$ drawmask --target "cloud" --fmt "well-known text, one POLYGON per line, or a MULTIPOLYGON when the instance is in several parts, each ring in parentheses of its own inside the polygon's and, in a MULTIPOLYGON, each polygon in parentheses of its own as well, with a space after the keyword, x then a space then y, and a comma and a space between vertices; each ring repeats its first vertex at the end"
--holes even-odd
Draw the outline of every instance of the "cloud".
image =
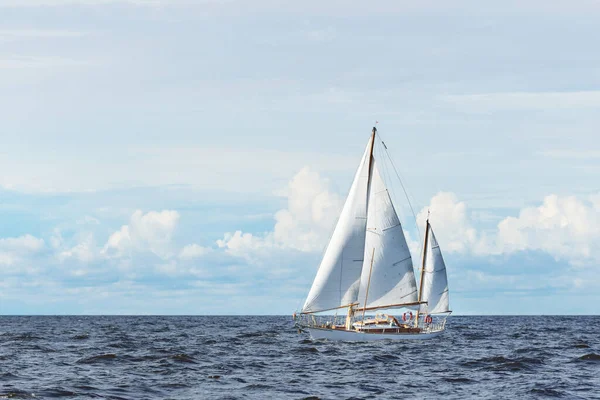
POLYGON ((550 195, 545 197, 541 205, 537 207, 528 207, 521 210, 518 217, 507 217, 498 224, 497 246, 503 252, 510 252, 526 250, 540 250, 552 255, 557 258, 571 260, 576 263, 592 260, 600 261, 600 253, 593 251, 600 247, 600 218, 598 212, 597 196, 592 196, 588 199, 580 199, 574 196, 562 197, 555 195, 550 195))
POLYGON ((152 211, 145 214, 140 210, 136 210, 133 214, 128 225, 124 225, 110 236, 102 251, 104 255, 115 257, 121 257, 136 252, 149 251, 162 258, 167 258, 172 254, 171 241, 174 232, 180 217, 178 211, 168 210, 164 210, 160 212, 152 211))
POLYGON ((429 206, 424 208, 418 215, 418 220, 423 221, 426 217, 427 209, 431 210, 431 223, 444 252, 480 255, 489 255, 508 254, 525 251, 542 251, 560 260, 566 260, 573 264, 580 264, 600 261, 600 253, 593 251, 600 246, 600 194, 584 197, 547 195, 540 206, 526 207, 520 210, 518 216, 508 216, 500 221, 495 230, 486 232, 476 230, 473 225, 478 222, 468 212, 466 204, 458 200, 453 193, 440 192, 432 198, 429 206))
POLYGON ((421 210, 416 217, 423 233, 426 219, 429 211, 431 213, 430 218, 435 233, 439 240, 443 239, 443 247, 444 251, 453 252, 464 252, 473 247, 477 242, 477 231, 472 227, 467 214, 467 207, 465 203, 458 200, 457 196, 453 193, 449 192, 440 192, 432 198, 429 205, 421 210))
POLYGON ((19 237, 9 238, 0 239, 0 249, 10 251, 16 252, 21 254, 28 253, 34 253, 38 252, 43 249, 45 244, 44 240, 35 237, 29 234, 27 234, 19 237))
POLYGON ((188 260, 198 258, 210 253, 212 249, 208 247, 204 247, 197 244, 190 244, 183 247, 179 254, 179 258, 188 260))
POLYGON ((7 238, 0 239, 0 265, 11 266, 24 259, 26 259, 41 252, 45 248, 45 243, 43 239, 37 238, 29 234, 17 237, 7 238))
MULTIPOLYGON (((500 221, 495 229, 477 229, 481 224, 479 218, 488 218, 480 212, 470 212, 466 203, 450 192, 440 192, 431 198, 429 205, 421 209, 417 216, 422 235, 428 212, 430 212, 430 221, 444 252, 481 257, 528 251, 541 251, 559 260, 565 260, 574 265, 600 260, 600 255, 593 252, 594 247, 600 247, 600 219, 597 214, 600 207, 600 194, 583 199, 572 196, 562 197, 553 194, 545 197, 541 205, 536 207, 526 207, 518 211, 518 216, 507 216, 500 221)), ((326 245, 342 204, 342 198, 328 189, 328 182, 316 172, 306 167, 299 171, 279 194, 287 198, 287 207, 274 214, 275 225, 271 231, 256 234, 239 230, 226 233, 222 239, 217 240, 217 246, 232 255, 244 258, 250 262, 258 264, 269 258, 274 250, 292 250, 308 253, 316 253, 322 250, 326 245)), ((420 254, 420 242, 410 232, 404 231, 413 256, 420 254)))
POLYGON ((336 194, 331 192, 328 187, 328 181, 322 178, 319 174, 308 167, 304 167, 296 174, 284 189, 276 193, 281 196, 287 198, 287 207, 274 214, 275 223, 272 231, 257 235, 240 231, 226 233, 223 238, 217 241, 217 245, 221 248, 226 248, 231 254, 243 256, 273 248, 297 250, 303 252, 315 252, 323 249, 327 241, 342 205, 342 199, 336 194))
MULTIPOLYGON (((78 238, 76 245, 58 252, 58 258, 61 263, 73 259, 85 264, 88 264, 96 260, 99 255, 99 252, 95 241, 94 236, 91 232, 87 232, 78 238)), ((55 235, 53 245, 55 247, 60 247, 62 243, 61 237, 55 235)))

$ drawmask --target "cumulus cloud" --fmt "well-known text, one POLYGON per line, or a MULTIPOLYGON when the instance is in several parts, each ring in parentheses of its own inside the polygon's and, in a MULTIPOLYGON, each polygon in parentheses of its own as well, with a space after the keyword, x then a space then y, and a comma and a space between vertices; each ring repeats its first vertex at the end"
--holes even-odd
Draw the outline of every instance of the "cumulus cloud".
POLYGON ((183 247, 174 241, 173 236, 180 219, 179 212, 170 210, 144 212, 137 210, 130 217, 128 223, 109 235, 103 245, 97 243, 98 231, 103 231, 101 221, 89 216, 74 220, 71 225, 64 224, 55 228, 49 238, 50 247, 46 248, 45 241, 30 235, 0 239, 0 266, 6 266, 1 272, 8 273, 31 272, 65 274, 78 277, 107 275, 133 277, 156 273, 173 276, 185 274, 200 275, 202 271, 198 270, 191 261, 213 252, 212 248, 190 243, 183 247))
POLYGON ((524 250, 540 250, 548 253, 557 258, 573 260, 575 262, 581 262, 587 259, 600 260, 600 254, 593 254, 593 249, 600 247, 600 218, 598 212, 597 196, 592 196, 588 199, 580 199, 573 196, 561 197, 554 195, 545 196, 542 204, 537 207, 528 207, 521 210, 518 217, 507 217, 498 224, 497 247, 504 252, 510 252, 524 250))
POLYGON ((431 199, 429 206, 423 208, 417 216, 417 220, 423 230, 428 213, 430 213, 430 219, 436 235, 439 239, 443 238, 443 247, 445 251, 452 252, 463 252, 475 245, 477 241, 477 231, 472 227, 467 214, 467 207, 465 203, 459 200, 455 194, 450 192, 440 192, 431 199))
POLYGON ((567 260, 574 264, 600 260, 600 255, 592 250, 600 246, 600 195, 594 195, 584 198, 569 196, 548 195, 544 198, 541 205, 520 209, 518 216, 509 216, 501 220, 494 231, 488 232, 477 231, 472 225, 477 222, 468 212, 467 206, 452 193, 440 192, 433 197, 428 207, 423 208, 418 217, 419 221, 424 221, 428 210, 431 210, 430 221, 445 252, 469 253, 477 255, 506 254, 528 250, 543 251, 557 259, 567 260))
POLYGON ((329 235, 336 220, 342 205, 341 197, 328 189, 328 181, 324 179, 316 172, 305 166, 297 173, 283 190, 276 192, 287 199, 287 207, 274 213, 275 224, 272 231, 257 235, 240 231, 226 233, 223 239, 217 241, 217 245, 236 255, 246 255, 250 252, 255 252, 271 248, 292 249, 304 252, 312 252, 321 250, 326 244, 329 235))
MULTIPOLYGON (((516 216, 507 216, 493 230, 478 230, 480 213, 471 213, 466 203, 450 192, 440 192, 431 198, 429 205, 421 209, 417 217, 422 233, 428 213, 436 235, 445 253, 468 254, 478 256, 509 254, 521 251, 543 251, 557 259, 566 260, 573 264, 600 260, 600 256, 592 250, 600 245, 600 194, 579 198, 573 196, 563 197, 551 195, 544 198, 541 205, 521 209, 516 216)), ((287 207, 275 213, 273 230, 257 234, 242 231, 228 232, 217 243, 218 247, 224 249, 229 253, 255 262, 262 257, 268 257, 273 250, 295 250, 308 253, 318 252, 325 246, 342 205, 343 199, 329 189, 327 181, 306 166, 296 174, 284 190, 277 193, 287 198, 287 207)), ((404 232, 411 251, 415 257, 420 251, 420 238, 413 237, 410 232, 404 232)))
POLYGON ((168 210, 164 210, 160 212, 152 211, 145 214, 140 210, 136 210, 131 217, 128 225, 124 225, 110 236, 103 249, 103 255, 121 257, 119 256, 129 255, 133 252, 145 251, 149 251, 162 258, 168 258, 171 254, 171 240, 180 217, 178 211, 168 210))
POLYGON ((0 239, 0 249, 3 250, 15 252, 20 254, 29 253, 34 253, 38 252, 44 248, 45 243, 43 239, 37 238, 29 234, 21 236, 12 238, 8 238, 0 239))
POLYGON ((25 259, 42 251, 45 246, 44 240, 28 234, 22 236, 9 238, 0 239, 0 265, 5 265, 10 266, 21 260, 25 259))
MULTIPOLYGON (((61 250, 58 254, 59 261, 63 262, 67 260, 72 259, 85 263, 93 262, 98 257, 98 249, 92 233, 88 232, 79 237, 75 245, 66 249, 61 250)), ((54 236, 54 243, 58 248, 61 242, 59 240, 57 236, 54 236)))
POLYGON ((198 258, 210 253, 212 249, 208 247, 204 247, 197 244, 190 244, 183 247, 179 254, 179 258, 188 260, 198 258))

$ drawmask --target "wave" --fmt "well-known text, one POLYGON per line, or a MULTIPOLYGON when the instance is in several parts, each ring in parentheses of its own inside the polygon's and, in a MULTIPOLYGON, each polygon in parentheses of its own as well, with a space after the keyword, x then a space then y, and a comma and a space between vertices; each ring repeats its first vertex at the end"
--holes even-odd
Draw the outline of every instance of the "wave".
POLYGON ((319 353, 319 350, 315 347, 302 347, 295 350, 296 353, 306 354, 310 354, 319 353))
POLYGON ((599 355, 595 353, 589 353, 575 359, 574 362, 582 361, 587 362, 600 362, 600 355, 599 355))
POLYGON ((177 354, 170 356, 171 359, 177 362, 188 363, 196 363, 196 360, 192 357, 186 354, 182 353, 183 354, 177 354))
POLYGON ((90 337, 89 334, 85 333, 83 334, 79 334, 72 336, 72 339, 77 340, 84 340, 89 338, 90 337))
POLYGON ((91 364, 109 361, 111 361, 117 358, 117 355, 112 353, 107 353, 109 354, 103 354, 89 357, 83 358, 77 361, 76 363, 81 364, 91 364))
POLYGON ((524 357, 518 357, 513 359, 502 356, 495 356, 491 357, 486 357, 466 362, 462 364, 467 367, 477 367, 489 370, 498 370, 515 371, 532 369, 544 363, 543 359, 524 357))
POLYGON ((443 379, 447 382, 454 383, 466 383, 475 382, 470 379, 461 377, 457 377, 459 378, 445 378, 443 379))

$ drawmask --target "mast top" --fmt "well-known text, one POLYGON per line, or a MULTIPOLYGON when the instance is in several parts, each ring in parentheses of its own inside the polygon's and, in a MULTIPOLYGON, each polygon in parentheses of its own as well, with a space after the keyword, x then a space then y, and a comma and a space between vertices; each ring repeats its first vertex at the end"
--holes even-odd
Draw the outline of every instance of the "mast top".
POLYGON ((375 135, 377 131, 377 128, 375 127, 373 127, 372 131, 373 135, 375 135))

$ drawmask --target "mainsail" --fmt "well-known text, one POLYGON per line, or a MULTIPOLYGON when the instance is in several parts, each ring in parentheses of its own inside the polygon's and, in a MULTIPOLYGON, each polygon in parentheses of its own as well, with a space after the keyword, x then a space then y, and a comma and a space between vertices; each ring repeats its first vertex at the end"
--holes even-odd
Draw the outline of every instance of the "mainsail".
POLYGON ((372 158, 372 150, 374 139, 374 134, 368 143, 336 226, 320 265, 314 281, 302 310, 303 313, 324 311, 349 305, 357 300, 359 283, 363 262, 367 216, 368 189, 370 166, 372 158))
POLYGON ((375 308, 408 303, 417 302, 417 290, 411 255, 403 231, 402 226, 392 203, 389 193, 374 161, 372 169, 365 244, 363 264, 358 299, 359 307, 375 308))
POLYGON ((427 221, 426 229, 428 230, 426 234, 425 252, 425 256, 422 274, 421 295, 421 300, 428 303, 420 308, 422 312, 435 313, 440 313, 449 312, 449 297, 447 276, 445 263, 442 256, 440 248, 429 222, 427 221))

